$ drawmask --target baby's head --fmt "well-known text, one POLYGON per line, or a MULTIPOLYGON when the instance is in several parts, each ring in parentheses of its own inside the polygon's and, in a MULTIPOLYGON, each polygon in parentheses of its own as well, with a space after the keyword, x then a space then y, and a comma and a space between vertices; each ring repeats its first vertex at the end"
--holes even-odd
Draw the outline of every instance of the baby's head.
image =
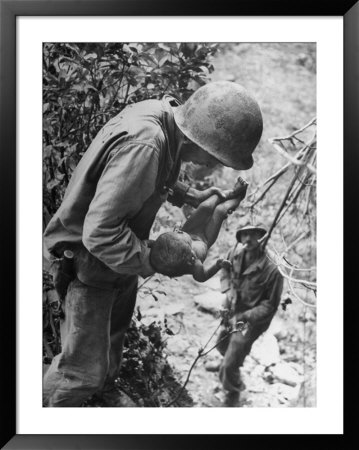
POLYGON ((150 262, 153 268, 160 273, 172 277, 192 273, 191 269, 193 266, 195 259, 192 249, 192 240, 188 234, 180 231, 176 231, 174 232, 167 232, 160 235, 152 245, 150 256, 150 262))

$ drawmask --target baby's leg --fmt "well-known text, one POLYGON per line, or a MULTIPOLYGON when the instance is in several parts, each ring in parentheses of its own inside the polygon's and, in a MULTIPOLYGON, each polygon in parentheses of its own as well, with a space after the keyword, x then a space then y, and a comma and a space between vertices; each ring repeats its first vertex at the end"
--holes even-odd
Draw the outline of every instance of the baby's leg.
POLYGON ((227 191, 226 196, 227 199, 240 198, 242 201, 245 197, 248 186, 248 183, 242 178, 238 177, 234 186, 231 191, 227 191))
POLYGON ((216 240, 218 236, 221 226, 223 222, 227 217, 229 212, 234 211, 239 205, 242 199, 238 198, 234 198, 219 204, 215 209, 210 219, 205 227, 205 235, 208 247, 211 247, 216 240))
POLYGON ((201 236, 205 236, 205 227, 212 215, 216 208, 220 203, 222 201, 218 195, 213 195, 201 203, 199 205, 193 212, 181 228, 185 232, 196 235, 201 236))

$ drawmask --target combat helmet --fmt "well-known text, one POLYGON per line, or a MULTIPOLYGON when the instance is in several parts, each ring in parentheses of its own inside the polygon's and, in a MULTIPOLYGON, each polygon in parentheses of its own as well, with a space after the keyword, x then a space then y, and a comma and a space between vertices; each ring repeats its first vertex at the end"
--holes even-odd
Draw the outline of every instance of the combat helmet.
POLYGON ((236 237, 237 241, 241 242, 241 236, 243 232, 247 232, 249 231, 254 232, 258 232, 260 235, 259 239, 263 238, 267 233, 266 229, 263 225, 259 224, 248 224, 246 225, 241 227, 237 229, 236 233, 236 237))
POLYGON ((246 170, 252 167, 253 163, 252 154, 262 136, 263 122, 260 107, 251 94, 242 86, 236 83, 227 81, 220 81, 206 84, 193 93, 185 103, 174 110, 175 121, 180 130, 192 141, 220 161, 224 165, 240 170, 246 170))

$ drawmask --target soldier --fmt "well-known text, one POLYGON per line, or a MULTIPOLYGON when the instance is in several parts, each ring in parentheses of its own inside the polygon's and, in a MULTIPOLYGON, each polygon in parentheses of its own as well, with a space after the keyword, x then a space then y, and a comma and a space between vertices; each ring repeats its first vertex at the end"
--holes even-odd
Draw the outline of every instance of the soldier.
POLYGON ((195 207, 215 193, 221 196, 222 192, 214 187, 200 192, 177 181, 182 161, 188 161, 212 168, 219 164, 246 171, 253 165, 252 154, 260 139, 262 131, 262 116, 258 104, 242 86, 229 82, 214 82, 201 87, 181 106, 174 98, 166 96, 161 100, 147 100, 128 106, 101 129, 82 158, 73 174, 60 207, 46 228, 44 235, 44 246, 47 257, 51 263, 54 280, 63 287, 63 279, 68 280, 68 287, 62 291, 64 316, 61 328, 62 351, 53 360, 45 375, 43 387, 44 406, 79 406, 91 395, 112 385, 112 381, 118 377, 125 334, 135 306, 138 276, 149 277, 155 272, 150 262, 149 234, 157 212, 163 202, 167 200, 179 207, 186 203, 195 207), (65 250, 70 250, 74 256, 73 279, 65 277, 60 269, 65 250))
MULTIPOLYGON (((221 291, 226 294, 224 309, 228 311, 229 323, 225 323, 219 335, 217 348, 224 358, 219 366, 219 376, 225 391, 225 405, 232 407, 239 405, 239 394, 243 387, 240 376, 240 369, 254 342, 269 326, 279 304, 283 287, 283 278, 276 266, 270 261, 266 252, 262 247, 260 242, 266 233, 266 229, 261 226, 247 225, 238 229, 236 233, 237 243, 229 253, 228 258, 232 265, 221 269, 221 291), (244 330, 232 333, 227 336, 228 332, 234 329, 240 322, 244 322, 245 326, 244 330)), ((207 370, 214 370, 209 363, 207 370)))

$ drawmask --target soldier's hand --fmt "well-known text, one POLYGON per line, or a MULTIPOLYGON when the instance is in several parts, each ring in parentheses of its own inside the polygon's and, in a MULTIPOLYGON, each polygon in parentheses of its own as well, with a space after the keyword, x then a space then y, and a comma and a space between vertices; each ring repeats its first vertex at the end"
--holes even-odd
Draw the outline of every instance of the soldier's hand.
POLYGON ((226 308, 221 308, 219 311, 220 316, 222 320, 222 323, 225 327, 229 325, 230 315, 231 317, 230 310, 226 308))
POLYGON ((241 331, 244 336, 247 332, 250 326, 250 324, 244 314, 239 314, 236 316, 236 320, 235 327, 239 330, 237 331, 241 331))

